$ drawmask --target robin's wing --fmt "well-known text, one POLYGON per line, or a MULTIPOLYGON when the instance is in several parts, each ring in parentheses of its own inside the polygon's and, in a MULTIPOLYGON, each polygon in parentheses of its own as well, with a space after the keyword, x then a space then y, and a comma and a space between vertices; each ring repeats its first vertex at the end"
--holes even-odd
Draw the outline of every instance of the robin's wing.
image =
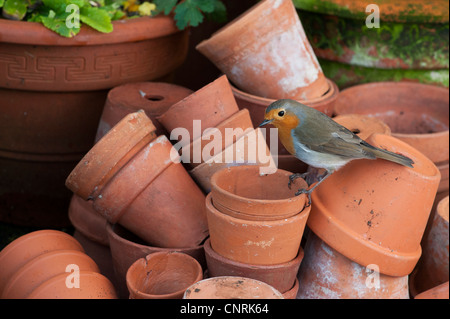
POLYGON ((317 122, 311 123, 304 123, 292 132, 294 138, 307 147, 314 151, 323 153, 332 154, 346 158, 362 158, 375 159, 376 157, 365 148, 368 144, 352 132, 330 119, 331 122, 327 123, 329 125, 318 125, 317 122))

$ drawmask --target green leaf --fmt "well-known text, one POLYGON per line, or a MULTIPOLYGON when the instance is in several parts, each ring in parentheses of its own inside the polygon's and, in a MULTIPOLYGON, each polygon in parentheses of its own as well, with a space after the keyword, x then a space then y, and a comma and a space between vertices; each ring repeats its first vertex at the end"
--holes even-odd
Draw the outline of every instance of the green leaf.
POLYGON ((0 8, 3 7, 4 1, 5 0, 0 0, 0 8))
POLYGON ((220 23, 223 23, 227 21, 227 11, 225 6, 221 1, 217 0, 214 1, 214 10, 210 13, 206 14, 206 17, 210 20, 220 23))
POLYGON ((81 7, 80 10, 80 20, 84 23, 97 30, 101 32, 108 33, 113 31, 113 27, 111 21, 111 19, 107 12, 98 8, 90 7, 81 7))
POLYGON ((190 2, 192 6, 196 6, 200 11, 210 13, 214 11, 215 5, 216 0, 188 0, 187 2, 191 1, 190 2))
POLYGON ((18 20, 22 20, 25 16, 27 12, 28 2, 29 1, 23 0, 5 0, 3 5, 2 14, 5 18, 9 19, 18 20))
POLYGON ((156 5, 157 9, 157 13, 164 12, 165 15, 168 15, 173 9, 178 1, 179 0, 155 0, 152 2, 156 5))
POLYGON ((42 22, 44 26, 62 36, 67 37, 72 37, 76 35, 80 30, 80 28, 73 27, 69 27, 67 23, 66 22, 66 18, 68 17, 58 17, 54 16, 54 17, 39 16, 34 20, 42 22))
POLYGON ((182 30, 188 26, 198 26, 203 20, 203 15, 198 8, 194 5, 188 0, 183 2, 176 6, 175 11, 175 19, 177 27, 182 30))

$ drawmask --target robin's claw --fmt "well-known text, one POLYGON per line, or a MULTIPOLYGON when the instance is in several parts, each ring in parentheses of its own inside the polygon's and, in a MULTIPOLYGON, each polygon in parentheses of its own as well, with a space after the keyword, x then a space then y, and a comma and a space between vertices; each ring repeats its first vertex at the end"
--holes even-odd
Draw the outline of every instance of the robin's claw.
POLYGON ((289 189, 291 189, 291 186, 294 181, 299 178, 305 179, 304 178, 310 173, 308 172, 304 173, 295 173, 289 176, 289 180, 288 185, 289 189))
POLYGON ((302 194, 307 194, 308 200, 308 202, 306 206, 304 207, 309 207, 311 204, 311 190, 310 190, 303 188, 301 189, 299 189, 295 194, 295 196, 298 196, 302 194))

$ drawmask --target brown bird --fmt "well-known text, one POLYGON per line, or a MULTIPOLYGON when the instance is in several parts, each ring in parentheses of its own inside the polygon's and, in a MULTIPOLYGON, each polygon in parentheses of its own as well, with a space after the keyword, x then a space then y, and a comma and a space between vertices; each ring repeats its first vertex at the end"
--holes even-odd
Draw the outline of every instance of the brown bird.
MULTIPOLYGON (((364 141, 351 131, 339 124, 323 113, 294 100, 282 99, 274 102, 268 106, 265 112, 265 120, 259 125, 262 126, 271 123, 278 129, 279 138, 286 149, 297 158, 312 167, 326 169, 325 173, 319 177, 319 182, 310 189, 299 189, 296 196, 304 193, 308 195, 309 205, 311 201, 311 192, 331 174, 354 159, 374 159, 379 158, 410 167, 415 163, 408 157, 375 147, 364 141)), ((290 188, 292 183, 297 177, 305 178, 308 173, 303 174, 294 174, 290 176, 288 185, 290 188)))

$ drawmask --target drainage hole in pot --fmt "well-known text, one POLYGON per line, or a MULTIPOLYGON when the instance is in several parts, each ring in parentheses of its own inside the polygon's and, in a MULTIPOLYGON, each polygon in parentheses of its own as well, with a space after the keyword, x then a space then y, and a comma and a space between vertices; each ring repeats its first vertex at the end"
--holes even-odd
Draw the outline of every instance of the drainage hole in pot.
POLYGON ((150 101, 155 101, 153 102, 161 101, 165 98, 164 97, 159 95, 149 95, 147 96, 146 94, 145 98, 150 101))

